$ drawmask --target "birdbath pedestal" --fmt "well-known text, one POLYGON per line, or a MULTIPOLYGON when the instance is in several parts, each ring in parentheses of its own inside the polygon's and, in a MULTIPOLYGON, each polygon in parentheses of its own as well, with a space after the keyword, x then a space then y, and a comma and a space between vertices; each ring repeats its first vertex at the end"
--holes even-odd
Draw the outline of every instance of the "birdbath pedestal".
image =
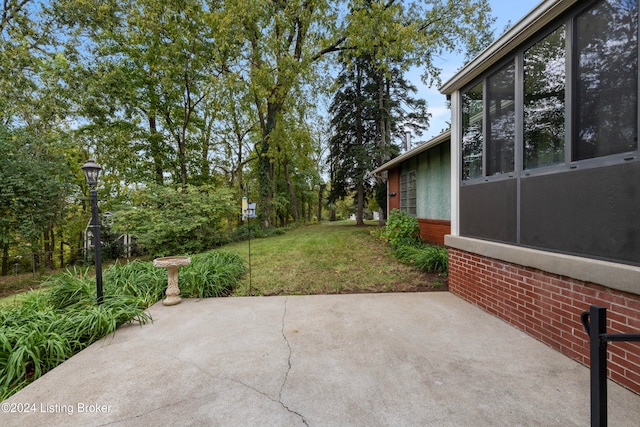
POLYGON ((163 301, 163 305, 169 306, 178 304, 181 302, 179 286, 178 285, 178 267, 190 264, 190 258, 185 256, 173 256, 171 257, 163 257, 154 259, 153 263, 155 267, 164 268, 168 268, 168 286, 166 292, 166 297, 163 301))

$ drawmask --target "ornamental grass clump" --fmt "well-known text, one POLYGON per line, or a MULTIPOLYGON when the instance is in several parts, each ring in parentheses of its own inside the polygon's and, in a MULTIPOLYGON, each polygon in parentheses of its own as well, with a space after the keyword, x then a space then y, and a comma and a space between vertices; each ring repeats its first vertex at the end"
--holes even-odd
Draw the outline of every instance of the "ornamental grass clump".
POLYGON ((167 285, 167 273, 166 269, 154 267, 152 262, 142 262, 137 260, 120 265, 119 262, 104 272, 103 278, 106 288, 106 294, 121 295, 132 297, 136 300, 136 305, 142 308, 149 307, 161 299, 164 295, 167 285))
POLYGON ((399 246, 394 249, 394 256, 404 263, 412 265, 422 271, 443 274, 448 274, 448 253, 445 247, 420 243, 412 243, 410 244, 404 244, 399 246))
POLYGON ((37 378, 94 342, 113 332, 121 325, 133 322, 144 324, 151 319, 144 309, 137 306, 134 298, 123 295, 105 295, 103 304, 98 307, 95 303, 95 288, 92 293, 87 289, 83 278, 67 273, 64 279, 60 277, 54 278, 52 288, 46 291, 37 292, 33 291, 23 300, 22 304, 0 312, 2 323, 0 330, 0 398, 3 400, 37 378))
POLYGON ((217 251, 216 250, 192 256, 190 265, 180 268, 178 275, 178 280, 182 295, 186 297, 195 297, 200 298, 228 296, 239 284, 242 277, 246 271, 245 265, 242 257, 238 254, 230 252, 217 251))

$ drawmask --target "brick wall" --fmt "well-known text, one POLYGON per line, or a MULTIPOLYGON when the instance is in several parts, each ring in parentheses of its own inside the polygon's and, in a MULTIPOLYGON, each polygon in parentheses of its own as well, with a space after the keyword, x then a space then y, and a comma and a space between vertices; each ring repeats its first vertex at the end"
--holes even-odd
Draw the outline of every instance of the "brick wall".
POLYGON ((438 220, 418 218, 420 229, 420 234, 423 240, 432 243, 444 245, 444 236, 451 233, 451 222, 447 220, 438 220))
MULTIPOLYGON (((640 296, 610 289, 599 285, 584 282, 534 269, 480 256, 449 247, 449 290, 470 302, 508 322, 532 336, 585 365, 589 366, 589 340, 580 320, 581 312, 589 310, 590 305, 604 306, 607 311, 607 333, 640 333, 640 296)), ((610 378, 640 395, 640 343, 617 342, 608 344, 607 358, 610 378)))

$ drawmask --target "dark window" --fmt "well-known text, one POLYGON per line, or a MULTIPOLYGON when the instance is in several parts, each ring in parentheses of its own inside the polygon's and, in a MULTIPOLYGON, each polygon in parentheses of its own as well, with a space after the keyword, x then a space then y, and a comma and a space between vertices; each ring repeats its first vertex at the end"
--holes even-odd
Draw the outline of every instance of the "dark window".
POLYGON ((637 150, 638 38, 638 13, 636 1, 613 0, 604 0, 576 17, 576 75, 575 84, 576 89, 577 139, 573 148, 573 161, 637 150))
POLYGON ((483 86, 480 82, 479 84, 462 93, 462 128, 462 179, 466 180, 483 177, 482 165, 483 139, 483 86))
POLYGON ((561 26, 553 32, 524 52, 524 169, 528 169, 556 164, 564 162, 565 130, 565 78, 566 74, 565 53, 565 26, 561 26))
POLYGON ((488 132, 487 151, 487 176, 500 174, 514 171, 515 123, 515 91, 514 87, 515 67, 513 61, 499 71, 488 78, 487 83, 488 132))
POLYGON ((411 216, 416 216, 417 212, 417 202, 416 179, 416 171, 411 171, 400 176, 400 209, 404 211, 411 216))

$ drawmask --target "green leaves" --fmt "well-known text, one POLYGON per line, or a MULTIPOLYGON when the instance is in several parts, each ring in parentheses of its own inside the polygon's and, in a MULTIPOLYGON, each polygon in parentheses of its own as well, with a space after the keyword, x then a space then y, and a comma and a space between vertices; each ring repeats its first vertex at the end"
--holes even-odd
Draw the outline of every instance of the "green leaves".
POLYGON ((191 257, 191 264, 179 270, 179 284, 181 291, 181 295, 188 297, 206 298, 211 297, 221 297, 230 295, 234 288, 238 286, 241 278, 245 273, 246 270, 243 258, 236 253, 216 251, 211 251, 206 253, 195 255, 191 257))
POLYGON ((448 270, 448 253, 446 248, 438 246, 419 244, 409 242, 405 242, 394 249, 394 256, 405 263, 413 266, 422 271, 434 273, 447 274, 448 270))
POLYGON ((60 171, 60 157, 52 147, 24 132, 11 131, 0 125, 0 183, 2 183, 0 191, 0 242, 10 243, 17 238, 22 238, 31 243, 37 240, 56 215, 60 213, 61 205, 60 201, 64 196, 65 185, 63 181, 66 176, 64 171, 60 171))
POLYGON ((389 215, 384 233, 382 234, 392 246, 397 247, 403 244, 410 243, 417 243, 419 238, 420 229, 419 224, 416 218, 409 216, 404 210, 393 209, 389 215))
MULTIPOLYGON (((75 269, 49 278, 44 284, 46 290, 29 293, 20 306, 0 310, 0 401, 5 399, 27 383, 37 378, 94 342, 114 332, 121 325, 133 322, 144 324, 151 320, 145 309, 162 298, 167 286, 167 273, 165 269, 154 267, 152 263, 136 261, 122 265, 115 265, 104 271, 104 300, 102 305, 96 305, 95 279, 87 275, 88 271, 75 269)), ((193 256, 191 264, 179 269, 179 281, 182 296, 203 298, 229 295, 238 284, 245 271, 244 261, 238 254, 213 251, 193 256)))
POLYGON ((230 190, 225 188, 215 188, 211 186, 187 187, 184 192, 167 187, 151 186, 143 191, 136 192, 133 196, 133 206, 121 208, 115 215, 114 227, 119 230, 136 236, 137 241, 141 244, 154 256, 174 255, 198 252, 215 247, 227 241, 223 230, 227 216, 240 211, 230 190))

